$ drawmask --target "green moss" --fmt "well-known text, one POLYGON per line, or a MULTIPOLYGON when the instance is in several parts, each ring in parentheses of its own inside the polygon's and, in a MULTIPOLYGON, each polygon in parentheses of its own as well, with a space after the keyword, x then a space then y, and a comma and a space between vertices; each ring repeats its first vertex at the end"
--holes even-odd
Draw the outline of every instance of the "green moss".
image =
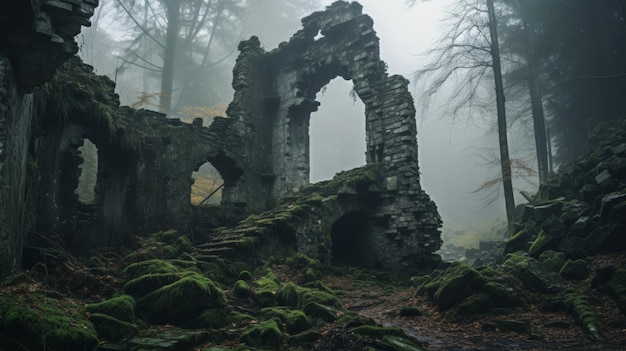
POLYGON ((293 268, 298 270, 302 270, 308 268, 320 269, 322 266, 319 260, 309 258, 309 257, 302 253, 298 253, 293 256, 286 259, 286 264, 293 268))
POLYGON ((237 283, 236 281, 232 290, 233 296, 237 297, 238 298, 246 298, 250 296, 251 296, 251 290, 249 285, 243 280, 238 280, 237 283))
POLYGON ((288 344, 291 349, 296 348, 294 349, 309 350, 313 350, 315 342, 321 338, 320 332, 316 330, 308 330, 301 333, 294 335, 287 336, 286 340, 288 344))
POLYGON ((338 319, 338 313, 339 311, 335 308, 317 303, 311 302, 303 306, 301 310, 309 317, 315 320, 321 320, 325 322, 332 322, 338 319))
POLYGON ((156 323, 160 323, 164 322, 176 324, 190 319, 196 316, 205 309, 214 308, 227 310, 228 306, 224 293, 209 279, 202 277, 196 273, 192 273, 175 282, 162 287, 137 300, 138 314, 150 321, 156 323))
POLYGON ((238 278, 240 280, 246 281, 250 281, 252 280, 252 276, 250 272, 248 270, 244 270, 239 273, 238 278))
POLYGON ((563 299, 568 309, 574 316, 577 321, 582 327, 585 332, 589 337, 591 339, 596 342, 604 342, 604 337, 600 331, 596 316, 584 295, 582 295, 572 288, 570 288, 563 293, 561 299, 563 299))
POLYGON ((92 324, 76 311, 75 306, 67 303, 37 294, 33 294, 24 298, 18 298, 4 295, 0 295, 0 329, 3 334, 11 338, 0 338, 0 348, 12 350, 20 350, 20 347, 33 351, 37 350, 56 351, 72 350, 81 351, 92 351, 98 343, 97 335, 92 324))
POLYGON ((347 311, 337 320, 336 325, 341 328, 353 328, 358 326, 369 325, 376 325, 376 323, 373 319, 364 317, 355 312, 351 311, 347 311))
POLYGON ((268 320, 272 319, 276 321, 277 323, 281 324, 286 320, 288 311, 286 309, 278 307, 266 307, 261 309, 261 315, 263 319, 268 320))
POLYGON ((174 243, 179 237, 178 231, 174 230, 168 230, 166 231, 161 231, 151 234, 150 237, 155 240, 158 241, 170 244, 174 243))
POLYGON ((292 310, 287 313, 285 322, 286 330, 291 334, 297 334, 305 331, 309 329, 312 325, 311 321, 306 314, 299 310, 292 310))
POLYGON ((132 296, 126 295, 121 295, 102 302, 88 305, 85 307, 85 311, 89 313, 96 313, 110 316, 125 322, 133 322, 135 319, 135 309, 136 305, 135 300, 132 296))
POLYGON ((274 273, 269 269, 265 267, 261 267, 260 269, 255 270, 255 276, 263 276, 256 281, 253 288, 254 292, 253 295, 258 304, 262 307, 273 306, 277 305, 277 295, 280 289, 279 285, 280 281, 274 273))
POLYGON ((135 132, 127 127, 128 123, 121 115, 119 108, 119 97, 114 93, 115 83, 105 76, 96 76, 93 72, 93 68, 82 63, 78 57, 73 57, 66 61, 57 72, 51 82, 47 83, 36 89, 34 96, 39 115, 44 116, 41 122, 41 127, 45 129, 61 125, 67 122, 74 122, 92 127, 101 132, 103 136, 112 139, 122 134, 126 135, 121 145, 133 149, 133 140, 130 136, 135 132))
POLYGON ((109 341, 116 342, 125 339, 129 339, 137 335, 139 331, 136 325, 128 322, 122 321, 109 315, 97 313, 92 313, 89 317, 89 319, 93 324, 98 336, 109 341))
POLYGON ((537 238, 530 247, 528 252, 531 257, 539 257, 540 254, 545 251, 553 248, 554 241, 554 237, 548 234, 542 230, 539 234, 537 238))
POLYGON ((313 290, 303 290, 299 295, 298 306, 302 307, 310 303, 315 303, 336 308, 340 309, 344 307, 340 299, 333 295, 325 292, 313 290))
POLYGON ((254 325, 243 333, 238 340, 249 347, 253 347, 277 349, 281 348, 283 341, 283 334, 275 321, 271 320, 257 325, 254 325))
POLYGON ((127 279, 129 281, 144 275, 151 274, 171 274, 180 272, 180 269, 168 262, 162 260, 156 259, 155 259, 134 263, 126 267, 125 271, 127 279))
POLYGON ((184 274, 180 273, 158 273, 154 274, 146 274, 131 280, 125 283, 124 288, 125 293, 134 297, 135 298, 139 298, 163 286, 171 284, 179 280, 184 274))
POLYGON ((292 307, 296 307, 298 304, 299 287, 292 282, 287 282, 282 288, 279 295, 279 299, 280 303, 284 304, 284 305, 292 307))
POLYGON ((485 283, 484 278, 475 270, 463 263, 459 262, 454 262, 444 273, 430 283, 426 285, 426 289, 431 297, 441 309, 445 310, 457 304, 477 290, 483 287, 485 283))
POLYGON ((559 272, 561 276, 567 279, 581 280, 585 279, 589 277, 590 271, 588 266, 585 260, 581 259, 576 260, 572 260, 568 259, 562 267, 559 272))

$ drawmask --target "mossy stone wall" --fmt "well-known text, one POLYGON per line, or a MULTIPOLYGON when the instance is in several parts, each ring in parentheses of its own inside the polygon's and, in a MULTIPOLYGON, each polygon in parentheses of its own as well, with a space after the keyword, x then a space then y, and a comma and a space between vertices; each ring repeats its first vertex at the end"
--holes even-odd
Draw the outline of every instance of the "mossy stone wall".
POLYGON ((0 276, 4 276, 13 272, 21 267, 22 251, 32 210, 32 191, 35 181, 30 177, 33 166, 29 161, 30 130, 32 121, 32 96, 21 91, 17 84, 12 64, 8 58, 0 55, 0 276))

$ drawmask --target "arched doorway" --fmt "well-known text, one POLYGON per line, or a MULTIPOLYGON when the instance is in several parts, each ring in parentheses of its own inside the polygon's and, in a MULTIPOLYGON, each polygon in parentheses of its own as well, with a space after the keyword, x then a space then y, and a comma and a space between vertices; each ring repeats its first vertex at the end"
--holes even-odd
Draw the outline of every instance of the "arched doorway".
POLYGON ((310 182, 314 183, 319 181, 331 179, 338 172, 356 168, 365 165, 366 161, 365 154, 366 149, 365 134, 365 106, 354 91, 352 82, 341 79, 334 79, 317 94, 316 98, 320 103, 319 109, 311 114, 309 127, 310 173, 310 182))
POLYGON ((190 199, 192 205, 203 205, 220 204, 222 197, 222 190, 224 182, 218 170, 208 161, 203 164, 195 171, 192 174, 191 198, 190 199))

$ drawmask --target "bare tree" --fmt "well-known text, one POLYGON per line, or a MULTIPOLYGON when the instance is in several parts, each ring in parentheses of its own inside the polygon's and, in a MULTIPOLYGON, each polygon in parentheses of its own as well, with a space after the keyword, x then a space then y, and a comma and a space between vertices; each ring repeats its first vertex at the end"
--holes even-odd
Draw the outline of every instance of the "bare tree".
MULTIPOLYGON (((448 26, 437 47, 430 52, 434 60, 422 69, 417 71, 414 76, 416 83, 424 89, 421 95, 424 108, 428 108, 429 100, 445 87, 452 86, 449 104, 454 115, 465 108, 493 106, 493 94, 495 90, 498 126, 501 174, 500 181, 503 185, 508 223, 512 222, 515 207, 513 194, 511 164, 507 136, 507 126, 504 91, 498 39, 496 14, 493 0, 458 0, 449 11, 447 20, 448 26)), ((417 0, 410 0, 407 4, 412 5, 417 0)))

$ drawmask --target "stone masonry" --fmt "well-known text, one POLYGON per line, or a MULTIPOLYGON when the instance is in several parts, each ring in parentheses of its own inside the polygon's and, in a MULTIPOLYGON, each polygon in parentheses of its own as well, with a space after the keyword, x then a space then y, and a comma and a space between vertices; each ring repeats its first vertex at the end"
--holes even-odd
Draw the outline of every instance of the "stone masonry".
POLYGON ((27 91, 50 79, 59 65, 79 50, 73 36, 79 33, 82 25, 89 25, 89 19, 99 0, 20 0, 20 1, 0 1, 0 276, 13 272, 21 266, 22 249, 28 228, 33 222, 32 210, 34 198, 34 171, 36 167, 29 155, 29 149, 31 138, 31 127, 33 119, 32 96, 27 91))
MULTIPOLYGON (((260 214, 277 207, 302 191, 315 192, 309 185, 309 117, 317 108, 316 93, 337 76, 354 82, 354 92, 366 105, 367 167, 337 178, 329 190, 314 195, 300 221, 287 226, 280 236, 294 238, 296 249, 311 256, 338 261, 355 246, 366 259, 354 257, 342 261, 355 264, 400 269, 428 264, 441 244, 439 229, 441 222, 435 205, 420 187, 417 149, 415 111, 406 78, 389 74, 379 56, 379 40, 373 28, 373 21, 358 3, 337 2, 303 19, 303 28, 272 52, 263 51, 256 36, 242 42, 233 75, 234 98, 227 111, 228 118, 218 118, 207 128, 199 121, 188 124, 155 112, 121 107, 110 79, 93 75, 92 68, 75 59, 68 60, 52 81, 36 91, 33 97, 23 92, 48 80, 60 63, 76 49, 70 37, 78 24, 85 24, 95 4, 92 0, 41 1, 26 5, 0 5, 0 9, 27 11, 35 25, 32 34, 14 20, 0 16, 0 26, 33 37, 33 50, 44 46, 42 37, 50 41, 48 61, 37 65, 33 57, 21 52, 14 37, 1 33, 0 40, 6 49, 0 58, 0 163, 2 210, 12 206, 12 213, 1 218, 0 246, 3 256, 1 276, 17 268, 28 229, 65 243, 76 253, 95 247, 124 244, 132 234, 145 234, 164 229, 176 229, 187 234, 203 216, 217 213, 260 214), (193 207, 190 202, 191 173, 208 160, 220 173, 224 181, 221 209, 193 207), (75 194, 82 156, 78 150, 86 138, 98 147, 98 169, 95 204, 81 204, 75 194)), ((221 234, 208 232, 205 237, 221 234)))

